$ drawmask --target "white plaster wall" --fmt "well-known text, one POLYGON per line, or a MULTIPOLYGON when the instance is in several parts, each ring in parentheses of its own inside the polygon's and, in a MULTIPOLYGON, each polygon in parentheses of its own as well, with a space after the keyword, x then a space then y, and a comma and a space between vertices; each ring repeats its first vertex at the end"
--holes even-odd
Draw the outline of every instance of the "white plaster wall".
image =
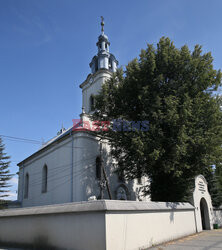
MULTIPOLYGON (((75 157, 79 163, 78 165, 80 169, 77 168, 77 172, 82 169, 82 174, 77 178, 75 182, 79 187, 75 186, 76 198, 74 197, 73 201, 87 201, 90 196, 94 196, 98 197, 100 194, 99 180, 96 177, 96 157, 100 155, 100 145, 97 138, 87 133, 82 132, 77 134, 74 141, 75 145, 79 145, 76 146, 84 149, 77 149, 75 157)), ((110 148, 107 142, 103 142, 102 147, 102 155, 106 172, 108 179, 111 192, 112 196, 112 199, 116 199, 116 191, 119 185, 125 185, 130 193, 128 198, 131 200, 139 200, 137 199, 145 200, 145 199, 149 200, 149 197, 142 197, 141 193, 139 193, 139 189, 145 182, 144 177, 141 184, 138 184, 137 180, 133 181, 127 181, 123 182, 119 181, 118 176, 114 173, 115 169, 113 165, 113 160, 110 155, 110 148)), ((104 191, 104 199, 110 199, 106 188, 104 191)), ((75 162, 73 166, 76 166, 75 162)))
POLYGON ((106 216, 107 250, 123 250, 121 249, 130 250, 134 250, 150 247, 155 244, 157 244, 174 239, 187 235, 194 234, 196 231, 193 211, 176 211, 172 212, 168 211, 164 212, 159 211, 145 212, 139 211, 141 212, 131 211, 127 212, 107 212, 106 216))
POLYGON ((93 212, 85 213, 64 213, 58 214, 36 215, 0 218, 0 242, 17 244, 28 244, 36 246, 36 245, 41 243, 46 245, 46 249, 55 246, 60 249, 91 250, 104 250, 105 242, 105 229, 104 212, 93 212))
POLYGON ((100 71, 99 71, 92 76, 91 77, 93 80, 92 84, 88 83, 83 87, 82 92, 82 107, 86 108, 85 109, 85 112, 88 113, 90 112, 90 107, 89 100, 91 95, 95 95, 99 93, 99 89, 100 90, 102 85, 106 80, 110 78, 111 74, 107 69, 107 71, 104 70, 100 71))
POLYGON ((71 157, 72 151, 71 142, 71 138, 69 138, 64 141, 48 149, 32 159, 24 164, 22 168, 20 168, 20 173, 21 179, 19 183, 19 198, 22 203, 22 206, 35 206, 68 202, 70 202, 71 178, 71 157), (48 170, 48 177, 47 192, 42 194, 42 169, 46 163, 48 170), (24 198, 24 181, 26 173, 30 174, 29 175, 29 187, 28 198, 24 198))
POLYGON ((95 161, 96 157, 99 153, 98 142, 91 136, 83 132, 78 132, 73 135, 73 151, 72 148, 72 138, 70 137, 64 141, 60 142, 43 152, 38 156, 34 157, 34 159, 24 164, 25 168, 20 168, 20 173, 21 179, 19 183, 19 199, 22 203, 22 207, 31 206, 37 206, 70 202, 75 201, 86 201, 90 196, 98 194, 99 189, 95 175, 95 161), (46 193, 42 193, 42 169, 45 164, 47 164, 48 170, 48 185, 46 193), (24 189, 23 182, 27 172, 29 175, 29 191, 28 198, 24 198, 24 189), (71 174, 73 171, 73 184, 71 181, 71 174), (24 170, 24 176, 22 175, 24 170))
POLYGON ((0 210, 0 244, 7 243, 14 243, 14 247, 20 244, 28 244, 32 245, 41 242, 49 247, 54 246, 60 249, 91 250, 130 250, 147 248, 155 244, 185 236, 196 232, 195 228, 194 209, 189 203, 173 203, 151 202, 119 201, 99 200, 101 201, 81 202, 47 206, 16 209, 0 210))
POLYGON ((214 209, 213 214, 213 222, 214 224, 218 224, 219 227, 222 227, 222 208, 218 209, 214 209))
MULTIPOLYGON (((23 207, 32 206, 36 206, 81 201, 87 201, 89 197, 94 196, 98 197, 100 193, 99 181, 96 177, 96 157, 100 155, 100 146, 97 138, 85 132, 75 132, 72 136, 69 135, 68 138, 51 146, 28 161, 20 168, 19 175, 19 188, 18 197, 21 202, 23 207), (45 164, 47 165, 48 171, 47 192, 42 194, 42 170, 45 164), (28 198, 24 198, 24 179, 27 172, 29 175, 29 191, 28 198), (72 182, 71 173, 73 173, 73 180, 72 182)), ((109 154, 110 150, 108 144, 104 141, 102 148, 102 153, 105 167, 112 195, 112 199, 116 199, 116 191, 119 185, 123 185, 123 182, 119 181, 118 177, 114 172, 113 160, 109 154)), ((136 180, 134 181, 125 181, 124 185, 126 186, 130 194, 128 199, 133 200, 139 200, 139 196, 141 200, 150 199, 142 196, 139 192, 140 186, 136 180)), ((109 199, 107 189, 104 190, 104 199, 109 199)), ((143 179, 142 184, 146 181, 143 179)))
POLYGON ((74 201, 87 201, 90 196, 98 196, 99 188, 98 183, 96 177, 96 168, 95 164, 96 162, 96 158, 99 154, 99 145, 97 140, 93 137, 87 133, 82 132, 77 134, 76 135, 75 144, 78 147, 76 151, 74 163, 74 168, 77 173, 74 177, 74 189, 75 194, 74 201))

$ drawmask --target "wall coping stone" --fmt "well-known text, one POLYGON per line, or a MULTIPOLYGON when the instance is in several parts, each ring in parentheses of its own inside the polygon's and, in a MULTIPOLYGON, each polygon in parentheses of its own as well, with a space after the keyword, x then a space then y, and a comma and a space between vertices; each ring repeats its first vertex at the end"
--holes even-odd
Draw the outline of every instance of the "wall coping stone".
POLYGON ((71 213, 96 212, 105 212, 120 211, 143 212, 160 212, 182 210, 192 210, 196 209, 189 203, 185 202, 156 202, 134 201, 107 200, 98 200, 94 201, 88 201, 68 203, 49 205, 28 207, 22 208, 12 208, 8 209, 0 210, 0 217, 27 216, 50 214, 71 213))

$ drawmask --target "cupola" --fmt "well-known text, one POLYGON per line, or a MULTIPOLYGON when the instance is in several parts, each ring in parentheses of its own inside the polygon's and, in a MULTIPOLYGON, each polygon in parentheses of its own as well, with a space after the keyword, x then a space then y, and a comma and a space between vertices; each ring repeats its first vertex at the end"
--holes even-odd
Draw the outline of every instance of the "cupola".
POLYGON ((95 74, 98 70, 102 69, 106 69, 112 72, 115 72, 117 68, 118 64, 118 62, 113 54, 110 53, 109 50, 110 43, 107 36, 104 33, 104 19, 105 18, 101 17, 101 34, 98 38, 98 42, 96 44, 98 48, 98 52, 96 56, 94 56, 90 64, 89 64, 91 69, 91 73, 95 74))

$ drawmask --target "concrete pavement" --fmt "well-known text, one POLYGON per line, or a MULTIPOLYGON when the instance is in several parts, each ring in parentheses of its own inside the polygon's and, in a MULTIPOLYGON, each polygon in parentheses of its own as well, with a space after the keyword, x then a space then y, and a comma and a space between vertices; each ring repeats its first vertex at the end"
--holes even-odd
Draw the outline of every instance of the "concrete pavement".
POLYGON ((222 229, 217 229, 219 230, 204 231, 198 234, 182 238, 181 239, 169 242, 162 245, 159 245, 155 247, 149 248, 151 250, 188 250, 216 250, 222 250, 222 229))

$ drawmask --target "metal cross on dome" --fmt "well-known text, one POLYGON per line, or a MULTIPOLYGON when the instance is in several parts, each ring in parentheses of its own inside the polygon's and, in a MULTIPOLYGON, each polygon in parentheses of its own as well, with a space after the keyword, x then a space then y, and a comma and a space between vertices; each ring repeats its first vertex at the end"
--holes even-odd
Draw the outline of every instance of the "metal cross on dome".
POLYGON ((103 34, 104 32, 104 18, 105 17, 101 16, 101 30, 103 34))

